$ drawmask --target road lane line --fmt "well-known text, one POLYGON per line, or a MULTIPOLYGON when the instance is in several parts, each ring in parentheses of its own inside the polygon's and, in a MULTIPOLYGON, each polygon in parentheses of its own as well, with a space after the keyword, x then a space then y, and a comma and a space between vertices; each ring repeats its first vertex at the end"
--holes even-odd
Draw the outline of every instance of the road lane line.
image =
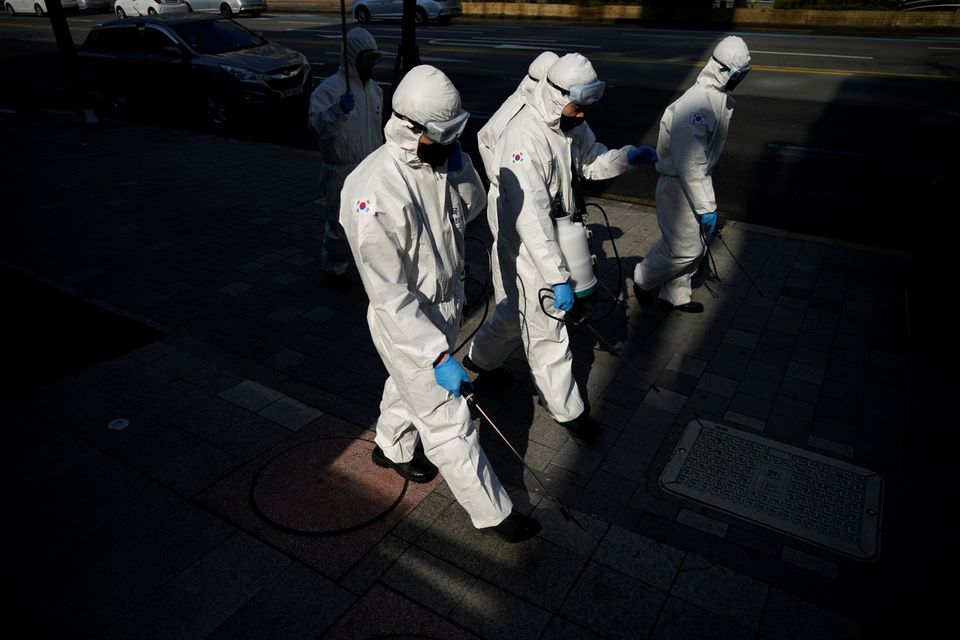
POLYGON ((960 51, 960 47, 936 47, 930 46, 932 47, 928 47, 928 49, 935 50, 960 51))
POLYGON ((792 56, 807 56, 814 57, 835 58, 854 59, 873 60, 874 56, 839 55, 841 54, 823 54, 815 53, 793 52, 772 51, 764 50, 757 50, 751 49, 749 53, 753 54, 757 53, 762 54, 766 54, 792 56))

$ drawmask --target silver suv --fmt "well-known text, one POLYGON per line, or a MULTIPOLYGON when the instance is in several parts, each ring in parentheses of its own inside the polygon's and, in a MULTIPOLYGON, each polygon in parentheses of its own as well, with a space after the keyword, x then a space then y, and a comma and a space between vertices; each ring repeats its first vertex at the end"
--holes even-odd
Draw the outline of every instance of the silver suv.
MULTIPOLYGON (((403 12, 403 0, 355 0, 352 6, 353 12, 357 21, 363 23, 375 19, 401 19, 403 12)), ((425 24, 432 19, 441 24, 448 24, 453 17, 462 15, 462 9, 460 0, 417 0, 415 19, 417 24, 425 24)))
POLYGON ((268 9, 267 0, 185 0, 189 12, 206 13, 218 13, 226 17, 242 14, 248 14, 257 18, 260 14, 268 9))

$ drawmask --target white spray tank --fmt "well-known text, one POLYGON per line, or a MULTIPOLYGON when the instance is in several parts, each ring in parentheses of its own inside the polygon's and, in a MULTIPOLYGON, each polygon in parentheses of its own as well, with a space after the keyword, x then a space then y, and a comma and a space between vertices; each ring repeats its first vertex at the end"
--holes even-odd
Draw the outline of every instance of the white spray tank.
POLYGON ((590 251, 589 241, 591 234, 586 227, 582 217, 578 216, 576 222, 570 213, 554 218, 557 234, 558 243, 571 276, 571 283, 577 298, 584 298, 595 292, 597 285, 597 280, 594 269, 595 258, 590 251))

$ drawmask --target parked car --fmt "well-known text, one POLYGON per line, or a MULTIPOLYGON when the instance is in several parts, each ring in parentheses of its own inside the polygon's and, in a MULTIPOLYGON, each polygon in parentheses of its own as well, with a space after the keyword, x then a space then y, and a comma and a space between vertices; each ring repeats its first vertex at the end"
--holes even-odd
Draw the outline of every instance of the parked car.
POLYGON ((176 15, 189 13, 187 7, 183 0, 115 0, 114 10, 117 16, 122 19, 128 16, 176 15))
POLYGON ((82 12, 107 11, 111 11, 111 0, 78 0, 78 9, 82 12))
POLYGON ((266 108, 303 105, 312 85, 310 64, 303 55, 283 45, 270 42, 232 20, 219 17, 190 15, 181 17, 142 17, 112 21, 93 27, 77 54, 85 83, 99 92, 115 112, 155 111, 165 115, 184 114, 190 117, 199 116, 215 127, 227 127, 266 108))
POLYGON ((200 13, 218 13, 226 17, 243 14, 248 14, 254 17, 260 16, 262 12, 266 11, 268 8, 266 0, 185 0, 189 11, 200 13))
MULTIPOLYGON (((375 19, 401 19, 403 12, 403 0, 355 0, 352 6, 354 15, 357 21, 363 23, 375 19)), ((434 20, 441 24, 448 24, 453 17, 462 15, 462 9, 460 0, 417 0, 415 18, 416 24, 425 24, 430 20, 434 20)))
MULTIPOLYGON (((31 13, 39 16, 43 16, 47 14, 47 9, 45 0, 2 0, 5 9, 8 15, 27 14, 31 13)), ((79 11, 78 0, 61 0, 61 5, 66 13, 79 11)))

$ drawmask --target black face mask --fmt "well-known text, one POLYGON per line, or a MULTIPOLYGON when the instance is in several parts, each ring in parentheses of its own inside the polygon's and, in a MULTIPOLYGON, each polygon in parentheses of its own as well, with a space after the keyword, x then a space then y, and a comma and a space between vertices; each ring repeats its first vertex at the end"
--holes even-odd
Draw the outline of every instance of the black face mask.
POLYGON ((559 122, 559 127, 562 132, 568 132, 585 121, 585 119, 581 117, 561 115, 559 122))
POLYGON ((436 168, 446 162, 452 153, 455 147, 455 143, 444 145, 438 143, 428 144, 420 142, 417 149, 417 154, 421 161, 436 168))

